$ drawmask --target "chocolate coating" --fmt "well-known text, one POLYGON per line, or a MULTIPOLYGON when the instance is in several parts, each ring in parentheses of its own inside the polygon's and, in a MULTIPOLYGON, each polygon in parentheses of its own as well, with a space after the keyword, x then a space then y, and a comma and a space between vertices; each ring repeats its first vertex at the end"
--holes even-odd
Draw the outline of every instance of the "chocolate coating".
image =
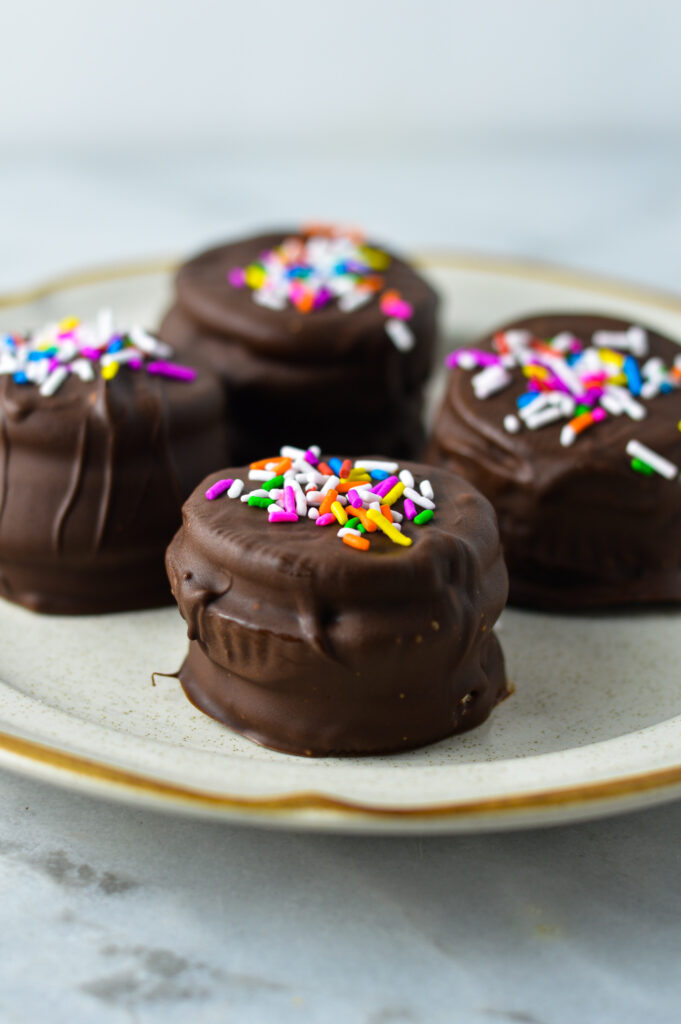
POLYGON ((218 380, 208 371, 201 371, 193 382, 167 380, 124 369, 109 383, 99 375, 89 383, 72 374, 54 396, 41 396, 37 387, 17 384, 8 374, 0 378, 0 595, 35 611, 65 614, 90 614, 149 607, 169 602, 170 595, 163 563, 165 547, 179 524, 181 503, 208 468, 227 451, 224 423, 224 398, 218 380))
MULTIPOLYGON (((516 399, 525 389, 524 380, 516 370, 512 386, 484 400, 475 398, 469 371, 451 370, 446 394, 437 416, 427 458, 465 476, 488 497, 496 509, 510 580, 510 602, 547 609, 577 610, 597 606, 681 601, 681 486, 657 475, 646 477, 633 471, 625 451, 628 440, 636 439, 676 464, 681 466, 681 390, 640 402, 648 408, 647 418, 637 422, 625 415, 611 417, 582 433, 570 448, 559 445, 561 423, 512 435, 503 428, 504 415, 516 412, 516 399)), ((501 329, 525 328, 538 338, 549 338, 566 329, 588 343, 594 330, 625 330, 632 322, 608 317, 565 313, 537 316, 517 321, 501 329)), ((678 344, 648 329, 650 356, 659 356, 669 365, 679 352, 678 344)), ((475 343, 475 347, 492 351, 492 334, 475 343)))
POLYGON ((236 289, 226 281, 229 269, 246 266, 296 231, 278 231, 242 240, 206 251, 185 263, 176 276, 176 300, 161 324, 158 334, 178 350, 201 357, 220 375, 229 397, 230 431, 235 460, 251 461, 267 450, 277 451, 283 424, 291 444, 307 444, 310 422, 315 421, 315 435, 326 450, 340 449, 354 455, 373 447, 395 456, 419 455, 425 441, 421 425, 422 389, 432 365, 436 332, 437 296, 431 287, 404 261, 393 255, 389 267, 382 272, 386 288, 397 289, 415 310, 409 323, 417 341, 409 352, 399 352, 385 332, 385 319, 377 298, 351 313, 341 312, 334 304, 304 315, 292 306, 277 311, 255 304, 250 288, 236 289), (328 416, 329 407, 350 396, 357 414, 341 418, 328 416))
POLYGON ((435 519, 424 528, 404 521, 404 532, 414 539, 410 547, 397 546, 381 534, 371 534, 371 550, 359 553, 341 542, 334 527, 319 528, 308 518, 292 524, 270 524, 264 512, 233 499, 205 500, 205 490, 221 477, 246 477, 247 469, 225 469, 206 478, 183 506, 183 525, 169 547, 166 561, 173 592, 188 627, 191 650, 178 675, 188 697, 201 710, 255 741, 278 750, 310 756, 378 754, 404 750, 431 743, 481 723, 507 692, 502 652, 492 628, 506 601, 507 582, 493 509, 467 482, 447 472, 405 463, 419 480, 429 474, 438 501, 435 519))

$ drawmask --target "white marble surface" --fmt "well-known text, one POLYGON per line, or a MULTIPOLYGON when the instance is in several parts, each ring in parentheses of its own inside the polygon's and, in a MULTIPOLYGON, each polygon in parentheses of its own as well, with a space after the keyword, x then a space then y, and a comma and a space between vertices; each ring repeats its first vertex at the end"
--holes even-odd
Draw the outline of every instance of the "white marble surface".
MULTIPOLYGON (((1 772, 0 870, 2 878, 0 949, 0 1021, 145 1024, 178 1021, 303 1022, 571 1024, 575 1019, 616 1024, 677 1021, 681 988, 678 967, 681 921, 680 856, 681 804, 587 825, 537 832, 422 841, 277 834, 189 821, 103 804, 1 772)), ((681 289, 681 143, 661 135, 624 141, 620 138, 468 141, 434 146, 428 156, 297 154, 220 149, 59 153, 37 149, 4 152, 0 175, 0 291, 86 263, 185 250, 251 225, 323 215, 360 221, 406 246, 448 245, 547 259, 681 289)))

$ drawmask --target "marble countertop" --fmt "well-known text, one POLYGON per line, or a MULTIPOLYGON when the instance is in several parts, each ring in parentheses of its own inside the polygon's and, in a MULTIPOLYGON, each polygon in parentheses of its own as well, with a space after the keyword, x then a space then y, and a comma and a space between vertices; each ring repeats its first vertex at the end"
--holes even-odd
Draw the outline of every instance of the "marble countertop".
MULTIPOLYGON (((289 834, 197 822, 96 801, 0 771, 2 907, 0 1021, 129 1024, 192 1022, 359 1022, 363 1024, 571 1024, 576 1019, 616 1024, 677 1021, 681 986, 679 978, 681 803, 585 825, 519 833, 421 840, 289 834)), ((363 223, 407 248, 445 246, 549 260, 681 291, 681 142, 656 136, 637 140, 569 139, 451 143, 420 156, 248 153, 220 149, 47 153, 35 149, 5 153, 0 171, 0 292, 88 263, 186 251, 241 229, 321 215, 363 223)))

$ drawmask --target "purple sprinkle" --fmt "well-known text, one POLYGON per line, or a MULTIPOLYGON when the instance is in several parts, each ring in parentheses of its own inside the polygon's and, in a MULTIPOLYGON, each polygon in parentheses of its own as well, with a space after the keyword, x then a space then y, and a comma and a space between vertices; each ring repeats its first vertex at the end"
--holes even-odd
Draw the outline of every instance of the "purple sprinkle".
POLYGON ((318 309, 328 304, 333 298, 333 294, 329 289, 322 287, 315 295, 313 303, 313 308, 318 309))
POLYGON ((231 487, 234 479, 221 479, 206 490, 205 495, 206 499, 213 500, 218 497, 231 487))
POLYGON ((154 361, 148 363, 146 369, 149 374, 185 381, 193 381, 197 376, 197 371, 189 367, 164 361, 154 361))
POLYGON ((134 358, 127 361, 127 367, 133 370, 138 370, 142 369, 144 364, 142 358, 134 358))
POLYGON ((326 513, 319 516, 315 521, 317 526, 326 526, 331 524, 337 522, 335 515, 332 513, 326 513))
POLYGON ((413 501, 408 498, 404 500, 404 511, 407 519, 412 520, 416 517, 417 513, 416 507, 413 501))
POLYGON ((288 513, 296 514, 296 498, 294 490, 290 485, 286 485, 284 489, 284 504, 285 508, 288 513))
POLYGON ((372 493, 384 497, 399 481, 398 477, 394 475, 391 475, 371 488, 372 493))
POLYGON ((314 452, 309 448, 305 453, 303 457, 308 463, 314 466, 318 465, 319 459, 314 452))
POLYGON ((348 497, 350 504, 354 507, 362 508, 362 500, 357 490, 353 488, 348 493, 348 497))
POLYGON ((604 389, 599 387, 591 387, 579 399, 580 403, 592 406, 604 395, 604 389))
POLYGON ((59 359, 55 357, 50 357, 48 364, 48 371, 51 373, 61 365, 59 359))
POLYGON ((298 518, 297 513, 270 506, 268 512, 269 522, 297 522, 298 518))
POLYGON ((242 288, 246 285, 246 278, 244 268, 236 267, 230 269, 227 274, 228 281, 233 287, 242 288))
POLYGON ((85 346, 80 349, 80 355, 91 360, 99 360, 102 353, 101 350, 89 346, 85 346))

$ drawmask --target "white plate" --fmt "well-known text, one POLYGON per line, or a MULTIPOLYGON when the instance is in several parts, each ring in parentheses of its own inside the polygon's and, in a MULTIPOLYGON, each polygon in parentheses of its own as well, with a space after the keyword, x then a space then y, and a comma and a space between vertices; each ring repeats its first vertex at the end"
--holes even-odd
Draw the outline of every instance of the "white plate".
MULTIPOLYGON (((466 831, 565 822, 655 803, 681 795, 681 611, 562 617, 507 610, 498 626, 516 691, 479 730, 410 754, 372 759, 305 760, 260 749, 202 715, 186 701, 176 680, 162 679, 152 688, 151 672, 176 670, 186 647, 184 624, 174 609, 92 618, 44 618, 7 603, 0 603, 0 764, 73 788, 129 802, 232 820, 299 828, 384 832, 466 831)), ((425 256, 422 264, 445 298, 445 326, 449 339, 469 337, 511 316, 550 309, 594 310, 639 319, 681 338, 681 300, 560 270, 469 257, 425 256)), ((153 325, 169 296, 169 263, 84 273, 0 300, 2 327, 12 329, 70 313, 89 315, 106 303, 121 314, 153 325)))

